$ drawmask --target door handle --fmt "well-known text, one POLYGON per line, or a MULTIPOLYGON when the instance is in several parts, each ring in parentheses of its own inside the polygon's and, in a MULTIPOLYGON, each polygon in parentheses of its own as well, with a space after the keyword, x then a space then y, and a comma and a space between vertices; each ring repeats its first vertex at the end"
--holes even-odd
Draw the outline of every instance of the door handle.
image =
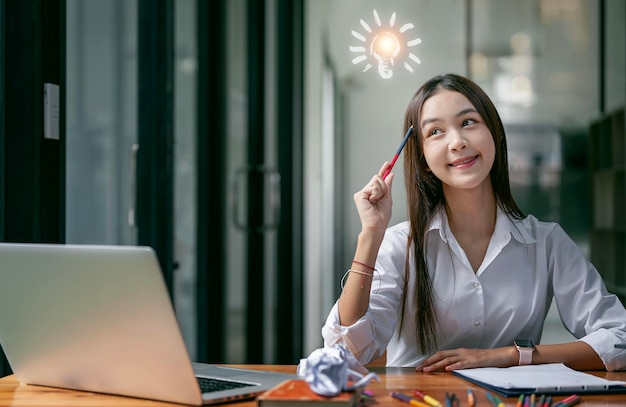
POLYGON ((136 229, 137 228, 135 215, 136 207, 136 170, 137 156, 139 148, 139 144, 136 143, 131 146, 130 171, 130 201, 128 213, 128 223, 129 227, 136 229))

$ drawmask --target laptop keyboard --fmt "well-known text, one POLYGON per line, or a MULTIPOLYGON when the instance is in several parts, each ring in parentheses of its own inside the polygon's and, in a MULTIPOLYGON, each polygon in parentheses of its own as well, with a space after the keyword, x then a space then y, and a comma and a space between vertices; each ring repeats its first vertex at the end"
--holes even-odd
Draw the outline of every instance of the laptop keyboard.
POLYGON ((226 390, 251 386, 255 384, 234 381, 230 381, 211 378, 196 377, 201 389, 202 393, 207 393, 226 390))

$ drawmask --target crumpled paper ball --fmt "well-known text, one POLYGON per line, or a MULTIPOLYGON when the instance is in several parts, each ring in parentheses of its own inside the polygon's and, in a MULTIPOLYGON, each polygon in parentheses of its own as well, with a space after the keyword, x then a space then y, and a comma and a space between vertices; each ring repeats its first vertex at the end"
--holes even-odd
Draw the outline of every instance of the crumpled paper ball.
POLYGON ((332 347, 327 347, 314 350, 306 359, 301 359, 297 369, 298 375, 303 377, 313 391, 320 395, 330 397, 335 396, 344 391, 352 391, 358 388, 366 386, 372 380, 380 380, 376 374, 367 370, 354 356, 345 346, 336 344, 332 347))

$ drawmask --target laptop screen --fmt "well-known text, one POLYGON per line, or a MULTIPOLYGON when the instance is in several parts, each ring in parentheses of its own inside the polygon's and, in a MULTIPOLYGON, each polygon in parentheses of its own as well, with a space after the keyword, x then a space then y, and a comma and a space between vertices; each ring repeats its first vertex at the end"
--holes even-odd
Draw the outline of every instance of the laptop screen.
POLYGON ((26 383, 132 396, 193 404, 201 404, 201 396, 193 370, 154 251, 150 247, 17 244, 2 243, 0 249, 0 342, 17 379, 26 383))

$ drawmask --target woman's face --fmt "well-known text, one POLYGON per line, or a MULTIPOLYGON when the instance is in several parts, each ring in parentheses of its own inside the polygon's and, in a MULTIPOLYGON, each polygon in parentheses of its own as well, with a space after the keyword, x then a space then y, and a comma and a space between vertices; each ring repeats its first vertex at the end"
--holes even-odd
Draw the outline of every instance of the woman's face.
POLYGON ((423 152, 429 169, 443 183, 444 189, 449 188, 469 190, 483 186, 485 182, 490 184, 489 174, 495 160, 495 146, 492 135, 484 121, 475 108, 465 96, 458 92, 447 90, 441 90, 425 101, 422 107, 420 128, 422 137, 423 152))

